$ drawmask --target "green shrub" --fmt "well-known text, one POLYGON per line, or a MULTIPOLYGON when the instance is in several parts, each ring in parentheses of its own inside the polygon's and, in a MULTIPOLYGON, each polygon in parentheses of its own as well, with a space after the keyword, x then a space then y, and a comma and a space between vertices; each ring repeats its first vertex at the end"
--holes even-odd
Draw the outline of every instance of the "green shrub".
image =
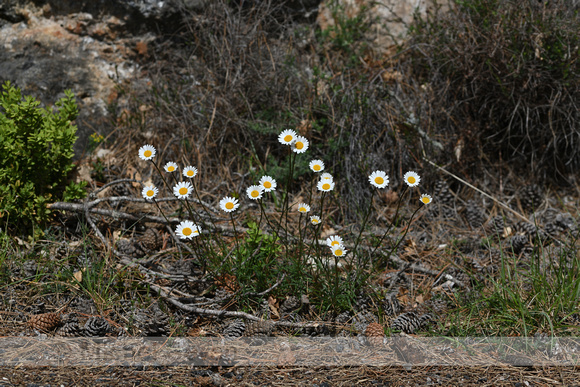
POLYGON ((33 224, 41 224, 49 219, 50 211, 47 207, 47 203, 64 198, 70 200, 84 196, 83 184, 72 183, 65 187, 68 172, 74 167, 71 162, 77 127, 70 122, 78 116, 78 110, 72 92, 65 91, 66 96, 57 102, 55 110, 38 107, 40 103, 30 96, 23 97, 21 91, 7 82, 3 86, 4 90, 0 96, 0 218, 3 224, 8 224, 13 231, 31 233, 33 224))
POLYGON ((535 172, 535 177, 554 176, 575 171, 580 165, 580 124, 577 102, 580 97, 580 37, 578 33, 579 15, 572 5, 561 2, 542 3, 501 0, 485 0, 463 1, 455 0, 448 11, 433 12, 415 22, 411 30, 409 57, 415 80, 431 91, 429 119, 441 134, 450 140, 450 147, 459 142, 465 142, 463 162, 475 165, 486 155, 492 160, 502 159, 512 165, 535 172))

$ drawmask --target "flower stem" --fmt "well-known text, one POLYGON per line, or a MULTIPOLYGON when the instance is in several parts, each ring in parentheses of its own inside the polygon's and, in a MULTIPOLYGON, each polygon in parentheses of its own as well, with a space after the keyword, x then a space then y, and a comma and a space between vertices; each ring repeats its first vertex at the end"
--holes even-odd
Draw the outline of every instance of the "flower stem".
MULTIPOLYGON (((358 246, 360 242, 362 235, 363 232, 366 226, 366 224, 370 215, 373 203, 373 199, 376 191, 374 190, 373 189, 371 196, 369 206, 367 210, 357 238, 354 245, 352 253, 353 260, 355 258, 354 257, 358 256, 357 251, 358 246)), ((360 261, 359 263, 359 268, 360 266, 360 261)), ((351 259, 351 263, 352 265, 352 261, 351 259)))
MULTIPOLYGON (((382 236, 377 245, 371 252, 371 256, 373 256, 382 243, 384 239, 390 232, 393 227, 395 222, 396 222, 399 211, 401 204, 401 199, 399 199, 397 207, 393 219, 385 232, 382 236)), ((401 196, 401 198, 404 196, 408 188, 407 185, 401 196)))

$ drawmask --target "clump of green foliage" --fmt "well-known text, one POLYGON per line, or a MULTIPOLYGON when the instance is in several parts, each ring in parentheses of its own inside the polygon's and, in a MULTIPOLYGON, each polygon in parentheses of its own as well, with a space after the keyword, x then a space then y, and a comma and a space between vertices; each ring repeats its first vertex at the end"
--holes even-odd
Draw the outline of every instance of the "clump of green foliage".
MULTIPOLYGON (((468 148, 462 153, 468 157, 501 156, 505 161, 524 170, 533 170, 536 178, 555 176, 575 171, 580 165, 580 132, 577 102, 580 97, 580 49, 580 37, 578 33, 579 14, 576 7, 565 2, 520 2, 504 0, 461 1, 457 0, 450 4, 449 9, 430 12, 426 17, 417 18, 412 27, 408 53, 414 79, 431 91, 429 120, 449 138, 452 145, 463 139, 468 148)), ((466 164, 479 165, 478 160, 466 160, 466 164)))
POLYGON ((48 203, 57 200, 70 200, 84 197, 84 184, 72 183, 66 186, 67 176, 73 167, 71 161, 77 128, 72 122, 78 115, 78 109, 72 92, 67 90, 64 97, 55 103, 57 109, 41 108, 39 102, 30 96, 23 97, 21 90, 6 82, 3 86, 3 91, 0 96, 0 221, 10 226, 11 231, 31 233, 34 225, 41 224, 49 219, 50 211, 47 207, 48 203))

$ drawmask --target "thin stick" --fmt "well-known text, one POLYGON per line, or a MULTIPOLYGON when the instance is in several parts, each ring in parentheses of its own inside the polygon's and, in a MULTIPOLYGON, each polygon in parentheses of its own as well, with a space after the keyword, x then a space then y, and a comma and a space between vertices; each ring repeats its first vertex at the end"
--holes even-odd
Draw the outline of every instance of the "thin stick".
POLYGON ((515 215, 519 218, 527 222, 531 222, 527 218, 511 208, 499 200, 481 190, 469 183, 452 173, 441 167, 424 157, 422 158, 432 165, 441 170, 447 174, 453 177, 462 183, 466 185, 492 200, 505 209, 509 211, 515 215))

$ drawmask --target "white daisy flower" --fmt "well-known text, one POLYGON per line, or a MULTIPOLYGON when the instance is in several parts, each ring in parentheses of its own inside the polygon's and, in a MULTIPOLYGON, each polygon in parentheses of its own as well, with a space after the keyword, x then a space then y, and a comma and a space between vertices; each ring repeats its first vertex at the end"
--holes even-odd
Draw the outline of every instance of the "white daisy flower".
POLYGON ((339 236, 330 236, 332 237, 328 237, 325 242, 328 246, 332 248, 336 246, 343 245, 343 239, 339 236))
POLYGON ((201 229, 199 226, 190 221, 182 221, 176 228, 175 232, 180 239, 191 239, 196 236, 200 235, 201 229))
POLYGON ((193 188, 190 182, 180 182, 173 187, 173 191, 176 197, 180 199, 186 199, 191 193, 193 188))
POLYGON ((321 181, 333 181, 333 177, 330 173, 324 172, 326 173, 322 173, 320 177, 321 181))
POLYGON ((315 172, 321 172, 325 167, 324 162, 321 160, 312 160, 309 165, 310 169, 315 172))
POLYGON ((306 213, 310 212, 310 208, 311 209, 309 205, 304 203, 300 203, 299 205, 298 203, 298 211, 302 213, 306 213))
POLYGON ((285 145, 291 145, 295 140, 297 136, 296 132, 295 131, 290 129, 285 129, 287 130, 282 131, 279 136, 279 142, 285 145))
POLYGON ((343 245, 337 245, 339 246, 335 246, 332 248, 332 252, 334 256, 339 257, 345 256, 347 254, 347 250, 345 249, 343 245))
POLYGON ((326 192, 330 191, 334 189, 335 183, 331 180, 322 180, 318 182, 317 186, 318 190, 325 192, 326 192))
POLYGON ((147 145, 142 146, 139 150, 139 157, 143 160, 150 160, 154 157, 156 153, 156 149, 152 146, 147 144, 147 145))
POLYGON ((292 150, 297 153, 303 153, 308 149, 309 145, 309 141, 305 138, 301 136, 297 136, 296 139, 292 145, 292 150))
POLYGON ((142 191, 142 196, 146 199, 150 200, 154 198, 155 198, 158 193, 158 189, 153 185, 147 185, 149 186, 145 186, 142 191))
POLYGON ((310 217, 311 224, 313 225, 317 225, 321 223, 321 220, 319 216, 315 215, 314 215, 310 217))
POLYGON ((169 162, 165 164, 164 168, 166 172, 174 172, 176 171, 178 167, 176 163, 174 162, 169 162))
POLYGON ((254 185, 247 188, 247 194, 250 199, 255 200, 262 198, 263 188, 263 187, 258 185, 254 185))
POLYGON ((430 195, 426 194, 422 194, 420 198, 420 200, 424 205, 428 204, 432 202, 432 197, 430 195))
POLYGON ((264 192, 268 192, 276 190, 277 184, 276 180, 269 176, 264 176, 259 180, 259 185, 263 188, 264 192))
POLYGON ((196 168, 192 166, 188 166, 183 169, 183 176, 187 177, 188 178, 192 178, 196 176, 198 172, 197 168, 196 168))
POLYGON ((220 206, 223 211, 228 212, 232 212, 236 210, 239 206, 239 204, 238 199, 231 197, 224 197, 220 202, 220 206))
POLYGON ((404 180, 409 187, 414 187, 418 185, 420 181, 420 177, 417 173, 413 171, 410 171, 404 174, 404 180))
POLYGON ((369 180, 372 185, 378 188, 383 188, 387 186, 389 182, 389 178, 388 177, 384 171, 376 170, 378 171, 375 171, 369 176, 369 180))

